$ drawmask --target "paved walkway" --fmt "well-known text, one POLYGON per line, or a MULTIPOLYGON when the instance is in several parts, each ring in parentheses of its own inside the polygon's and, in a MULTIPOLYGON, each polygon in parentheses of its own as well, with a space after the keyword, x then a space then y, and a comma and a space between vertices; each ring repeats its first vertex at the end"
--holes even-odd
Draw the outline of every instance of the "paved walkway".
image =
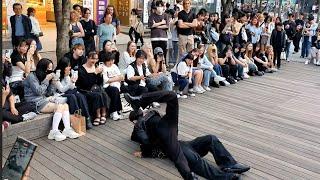
MULTIPOLYGON (((223 87, 192 98, 179 100, 180 111, 179 132, 179 139, 190 140, 198 136, 209 134, 213 134, 219 137, 223 143, 239 162, 252 166, 251 170, 243 175, 243 179, 286 179, 290 180, 307 179, 320 180, 320 116, 319 112, 320 106, 320 67, 293 62, 284 64, 280 72, 252 78, 227 87, 223 87)), ((181 179, 180 175, 173 165, 169 160, 135 158, 132 154, 139 149, 138 145, 130 140, 133 124, 126 120, 116 122, 109 120, 106 125, 97 127, 78 139, 59 142, 49 140, 45 137, 35 140, 39 147, 31 163, 31 179, 50 179, 55 180, 66 179, 70 180, 77 179, 156 179, 160 180, 167 179, 181 179)), ((6 147, 3 151, 3 161, 7 157, 10 149, 6 147)), ((215 164, 214 158, 207 154, 206 159, 215 164)), ((164 112, 164 104, 160 111, 164 112)))

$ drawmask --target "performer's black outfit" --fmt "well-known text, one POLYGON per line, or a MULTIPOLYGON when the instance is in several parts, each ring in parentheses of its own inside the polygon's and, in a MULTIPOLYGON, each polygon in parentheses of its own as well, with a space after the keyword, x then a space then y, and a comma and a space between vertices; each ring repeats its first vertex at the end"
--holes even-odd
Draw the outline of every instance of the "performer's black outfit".
POLYGON ((125 96, 126 100, 130 103, 135 111, 130 113, 129 119, 132 121, 137 120, 132 133, 131 140, 140 143, 142 157, 157 157, 161 158, 167 155, 171 161, 173 161, 176 167, 184 179, 197 179, 192 172, 208 179, 221 179, 226 180, 239 178, 239 176, 233 173, 241 173, 249 170, 249 167, 237 163, 218 139, 218 138, 213 135, 209 135, 197 138, 191 141, 178 141, 178 115, 179 111, 178 106, 178 101, 175 93, 167 91, 156 91, 158 92, 146 93, 138 97, 132 97, 126 93, 125 96), (139 107, 145 108, 153 102, 167 103, 166 114, 162 118, 157 111, 149 111, 144 117, 139 107), (221 170, 209 164, 206 160, 201 158, 210 152, 211 152, 221 170))

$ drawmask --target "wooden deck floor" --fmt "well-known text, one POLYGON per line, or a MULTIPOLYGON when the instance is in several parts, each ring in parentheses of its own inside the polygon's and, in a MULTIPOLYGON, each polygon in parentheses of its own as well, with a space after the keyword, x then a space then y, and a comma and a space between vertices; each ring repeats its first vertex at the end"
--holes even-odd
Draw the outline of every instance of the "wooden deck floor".
MULTIPOLYGON (((180 100, 180 110, 179 139, 189 140, 201 135, 216 134, 239 162, 252 166, 251 170, 243 175, 243 179, 320 179, 320 67, 305 65, 298 63, 291 63, 284 66, 280 72, 259 77, 255 77, 227 87, 222 87, 190 99, 180 100)), ((180 179, 179 174, 170 161, 155 159, 138 159, 131 154, 138 149, 137 145, 129 140, 132 128, 132 124, 127 121, 121 121, 117 122, 109 121, 105 126, 101 126, 89 131, 87 135, 78 139, 59 142, 51 141, 46 138, 35 140, 39 147, 31 164, 31 179, 50 179, 54 180, 65 179, 147 179, 180 179)), ((3 161, 11 149, 4 149, 3 161)), ((214 164, 212 156, 207 155, 206 158, 214 164)))

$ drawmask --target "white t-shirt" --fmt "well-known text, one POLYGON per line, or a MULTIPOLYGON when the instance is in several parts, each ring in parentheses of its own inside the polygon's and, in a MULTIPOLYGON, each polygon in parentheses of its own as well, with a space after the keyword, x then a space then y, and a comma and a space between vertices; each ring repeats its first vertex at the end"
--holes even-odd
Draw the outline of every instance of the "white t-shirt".
POLYGON ((135 61, 135 57, 130 57, 129 53, 127 51, 123 52, 123 53, 120 58, 118 66, 119 66, 119 68, 123 74, 125 74, 125 70, 131 63, 135 61))
MULTIPOLYGON (((126 72, 127 74, 127 78, 129 79, 133 77, 134 75, 135 77, 135 72, 133 67, 130 65, 129 65, 126 71, 128 72, 126 72)), ((137 66, 138 71, 140 76, 144 75, 143 74, 143 70, 142 65, 141 66, 137 66)), ((146 83, 145 80, 140 80, 140 84, 139 85, 144 87, 145 85, 146 87, 146 83)), ((151 74, 148 68, 147 67, 146 65, 146 76, 152 75, 151 74)))
POLYGON ((111 78, 121 75, 119 68, 118 69, 117 65, 114 64, 110 67, 106 67, 108 66, 103 65, 103 70, 102 75, 103 73, 103 81, 104 79, 103 85, 104 83, 103 87, 106 88, 110 85, 111 86, 117 87, 120 90, 121 83, 120 82, 116 82, 108 83, 108 80, 111 78))
POLYGON ((183 61, 179 63, 174 66, 171 70, 171 72, 174 72, 178 74, 179 75, 184 76, 188 75, 186 74, 191 71, 190 66, 187 65, 185 61, 183 61))

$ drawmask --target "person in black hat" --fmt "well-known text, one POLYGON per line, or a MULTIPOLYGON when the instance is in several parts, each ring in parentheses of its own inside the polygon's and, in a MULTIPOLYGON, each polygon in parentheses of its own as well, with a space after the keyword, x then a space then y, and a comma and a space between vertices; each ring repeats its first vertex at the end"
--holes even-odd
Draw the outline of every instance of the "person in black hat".
POLYGON ((167 91, 157 91, 159 92, 146 93, 141 96, 133 97, 128 94, 124 95, 126 100, 131 104, 134 110, 130 113, 129 120, 135 123, 131 138, 131 140, 140 143, 141 152, 136 152, 134 156, 141 157, 163 158, 167 156, 175 165, 181 175, 185 179, 199 179, 194 175, 196 174, 207 179, 239 179, 239 174, 248 171, 251 167, 237 163, 229 152, 225 148, 216 136, 212 135, 202 136, 188 142, 178 141, 178 128, 179 110, 178 101, 175 93, 167 91), (150 103, 155 102, 167 103, 166 114, 162 116, 156 111, 150 111, 144 115, 140 108, 146 108, 150 103), (221 169, 216 168, 208 163, 206 160, 202 159, 209 152, 211 152, 215 159, 217 164, 221 169))

